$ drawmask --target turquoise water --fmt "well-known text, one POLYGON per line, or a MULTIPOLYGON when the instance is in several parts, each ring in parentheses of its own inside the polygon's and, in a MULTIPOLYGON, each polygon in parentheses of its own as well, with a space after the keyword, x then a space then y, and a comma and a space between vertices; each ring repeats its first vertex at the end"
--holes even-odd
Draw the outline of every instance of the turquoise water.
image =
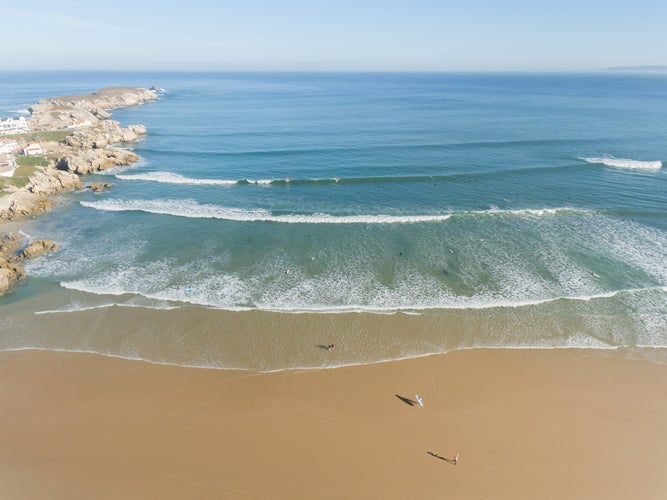
MULTIPOLYGON (((0 314, 60 313, 114 305, 164 309, 195 308, 230 311, 263 310, 286 314, 350 312, 376 314, 463 315, 463 322, 506 317, 491 330, 483 325, 455 340, 441 339, 446 348, 497 346, 601 347, 634 346, 667 347, 667 167, 667 76, 607 74, 200 74, 0 73, 0 115, 19 114, 40 97, 93 91, 112 84, 165 87, 158 102, 112 112, 123 125, 142 123, 148 127, 147 138, 131 146, 142 158, 137 165, 89 178, 116 184, 106 193, 77 192, 65 195, 61 207, 49 214, 14 226, 34 238, 53 238, 63 249, 28 265, 30 280, 0 302, 0 314)), ((6 331, 2 345, 9 348, 40 344, 40 337, 17 340, 6 331)), ((396 357, 415 353, 408 340, 390 354, 396 357)))

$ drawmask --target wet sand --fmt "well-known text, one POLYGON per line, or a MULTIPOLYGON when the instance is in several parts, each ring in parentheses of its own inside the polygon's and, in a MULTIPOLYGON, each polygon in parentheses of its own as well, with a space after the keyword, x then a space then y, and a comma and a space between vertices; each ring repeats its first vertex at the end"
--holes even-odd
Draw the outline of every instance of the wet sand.
POLYGON ((664 498, 667 491, 667 397, 667 365, 625 359, 620 351, 569 350, 474 350, 373 365, 322 370, 269 373, 183 368, 83 354, 34 351, 0 352, 0 488, 4 499, 159 499, 208 498, 263 499, 419 498, 434 499, 664 498), (414 406, 415 393, 423 397, 424 407, 414 406), (459 452, 461 458, 455 466, 450 460, 459 452))

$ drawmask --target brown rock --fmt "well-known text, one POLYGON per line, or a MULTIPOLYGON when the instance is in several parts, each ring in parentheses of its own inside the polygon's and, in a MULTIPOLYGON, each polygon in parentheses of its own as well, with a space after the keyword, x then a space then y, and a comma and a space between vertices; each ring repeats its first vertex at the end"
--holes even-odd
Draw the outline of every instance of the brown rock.
POLYGON ((65 144, 73 148, 86 149, 96 148, 100 149, 115 143, 136 141, 137 137, 146 133, 145 127, 138 125, 133 125, 123 128, 117 121, 111 120, 104 120, 90 127, 82 128, 75 130, 72 135, 65 138, 65 144))
POLYGON ((21 251, 17 251, 21 246, 23 238, 20 234, 14 233, 10 233, 0 237, 0 295, 4 294, 15 284, 26 279, 27 275, 23 267, 18 261, 39 257, 45 253, 57 250, 60 246, 51 240, 42 240, 33 242, 24 247, 21 251))
POLYGON ((21 246, 23 237, 17 233, 9 233, 4 235, 0 239, 0 257, 8 260, 11 259, 21 246))
POLYGON ((77 151, 65 156, 61 157, 56 164, 56 168, 76 174, 83 175, 98 171, 102 171, 115 166, 130 165, 138 160, 138 156, 134 153, 130 151, 113 148, 107 148, 103 149, 86 149, 77 151))
POLYGON ((31 243, 24 248, 17 256, 17 260, 32 259, 36 258, 48 252, 52 252, 60 248, 58 244, 50 240, 40 240, 31 243))
POLYGON ((53 205, 53 201, 46 195, 39 193, 35 193, 25 190, 21 190, 9 195, 3 204, 3 208, 0 209, 0 219, 11 220, 20 217, 31 216, 48 211, 53 205))
POLYGON ((87 188, 94 192, 100 192, 107 189, 111 188, 115 184, 111 183, 88 183, 87 188))
POLYGON ((25 188, 30 192, 45 195, 54 194, 65 190, 82 189, 82 183, 77 175, 66 171, 62 171, 51 168, 43 172, 36 172, 29 178, 29 183, 25 188))
POLYGON ((27 277, 23 267, 19 264, 10 262, 4 258, 0 258, 0 295, 6 293, 8 289, 16 283, 23 280, 27 277))

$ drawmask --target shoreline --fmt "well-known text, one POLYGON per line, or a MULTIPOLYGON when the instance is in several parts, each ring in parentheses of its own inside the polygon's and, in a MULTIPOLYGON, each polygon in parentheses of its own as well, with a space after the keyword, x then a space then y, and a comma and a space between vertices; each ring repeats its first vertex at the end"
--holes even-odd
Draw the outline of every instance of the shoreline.
POLYGON ((108 305, 80 310, 35 314, 31 308, 36 304, 29 302, 22 308, 0 316, 0 330, 23 332, 0 340, 0 350, 35 348, 68 352, 87 352, 172 366, 255 371, 264 373, 366 365, 427 357, 459 351, 487 349, 530 350, 565 350, 574 349, 618 353, 630 359, 642 359, 667 365, 667 350, 664 346, 612 344, 584 328, 578 318, 555 317, 555 326, 548 322, 536 322, 532 316, 520 317, 512 310, 470 314, 435 311, 424 315, 353 313, 322 314, 318 313, 291 314, 255 310, 235 311, 202 308, 194 306, 169 309, 156 309, 137 306, 108 305), (505 335, 488 335, 490 324, 508 327, 505 335), (598 342, 586 341, 591 334, 598 342), (563 335, 565 325, 572 334, 563 335), (331 350, 324 349, 331 344, 336 346, 331 350))
POLYGON ((498 351, 531 351, 538 352, 565 351, 586 353, 590 352, 594 356, 618 357, 632 361, 645 362, 663 366, 667 366, 667 362, 637 355, 628 355, 631 349, 653 349, 665 351, 667 355, 667 348, 647 346, 620 346, 607 348, 587 347, 554 347, 550 348, 538 347, 474 347, 454 349, 448 351, 431 353, 365 362, 335 364, 319 366, 298 366, 274 369, 265 371, 252 368, 245 368, 187 364, 180 364, 176 362, 152 360, 143 358, 79 349, 66 349, 46 347, 24 347, 0 349, 0 356, 4 353, 39 352, 79 356, 91 356, 129 362, 143 363, 150 365, 169 367, 178 369, 229 372, 237 372, 260 375, 267 375, 283 373, 297 373, 365 367, 418 360, 464 352, 487 352, 492 353, 498 351))
POLYGON ((9 498, 212 498, 440 498, 451 495, 457 498, 529 499, 536 498, 659 498, 667 488, 662 466, 667 460, 665 419, 667 415, 667 401, 662 395, 667 375, 667 366, 580 350, 500 350, 462 351, 421 358, 332 370, 294 371, 267 374, 174 367, 81 354, 40 351, 0 352, 0 396, 5 410, 0 416, 3 446, 0 452, 0 476, 9 498), (424 407, 415 406, 416 393, 423 397, 424 407), (456 454, 461 454, 456 466, 451 462, 456 454))

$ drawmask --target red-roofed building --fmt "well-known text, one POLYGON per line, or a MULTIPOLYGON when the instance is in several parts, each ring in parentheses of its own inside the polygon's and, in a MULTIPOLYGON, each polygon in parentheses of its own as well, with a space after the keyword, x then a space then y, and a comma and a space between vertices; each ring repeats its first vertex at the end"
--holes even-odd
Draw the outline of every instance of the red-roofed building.
POLYGON ((25 146, 18 148, 18 154, 26 156, 30 156, 43 154, 44 152, 39 144, 34 142, 28 142, 25 146))

